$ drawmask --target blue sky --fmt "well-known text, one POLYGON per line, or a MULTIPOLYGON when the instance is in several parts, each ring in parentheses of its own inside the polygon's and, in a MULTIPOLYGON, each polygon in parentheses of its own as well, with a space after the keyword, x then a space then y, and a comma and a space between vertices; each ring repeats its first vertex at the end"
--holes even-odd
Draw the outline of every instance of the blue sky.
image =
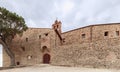
POLYGON ((0 6, 3 7, 4 7, 13 12, 15 12, 20 15, 24 17, 27 25, 30 27, 44 28, 50 28, 52 24, 55 20, 57 17, 57 19, 62 21, 62 31, 66 31, 74 29, 85 26, 93 24, 109 23, 114 22, 120 22, 120 0, 30 0, 0 0, 0 6))

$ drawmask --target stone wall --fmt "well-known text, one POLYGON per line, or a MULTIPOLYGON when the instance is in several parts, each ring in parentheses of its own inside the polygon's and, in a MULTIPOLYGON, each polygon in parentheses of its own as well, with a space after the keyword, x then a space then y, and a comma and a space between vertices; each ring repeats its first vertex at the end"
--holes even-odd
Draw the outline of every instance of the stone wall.
POLYGON ((116 32, 117 30, 119 33, 120 34, 120 24, 114 24, 113 22, 113 24, 99 25, 91 26, 92 30, 92 41, 103 40, 104 39, 113 38, 120 37, 120 36, 119 34, 118 36, 116 32), (108 36, 104 36, 105 31, 106 32, 108 32, 108 36))
POLYGON ((92 67, 113 68, 119 68, 120 66, 120 48, 120 34, 119 36, 120 28, 120 24, 110 24, 106 25, 106 24, 104 25, 94 25, 86 27, 85 27, 78 29, 63 33, 63 35, 62 35, 65 39, 65 41, 63 45, 60 45, 54 49, 53 50, 53 55, 52 64, 54 65, 77 66, 92 67), (85 34, 85 37, 82 37, 82 34, 85 34), (105 32, 108 32, 106 36, 105 33, 105 32))
POLYGON ((55 39, 53 38, 55 38, 54 31, 52 29, 42 28, 39 29, 35 28, 30 28, 25 32, 24 32, 22 37, 18 36, 17 35, 11 44, 12 51, 14 52, 16 61, 16 65, 30 65, 43 63, 43 56, 45 53, 49 53, 51 56, 51 48, 53 48, 55 43, 55 39), (45 52, 43 52, 43 46, 46 46, 49 51, 45 52))
POLYGON ((64 42, 65 40, 64 44, 67 45, 72 44, 75 43, 73 44, 78 43, 86 43, 90 42, 91 35, 91 31, 90 33, 91 29, 90 31, 91 27, 84 27, 79 29, 78 29, 66 32, 62 34, 62 37, 65 39, 64 42), (84 35, 85 34, 85 36, 81 36, 84 35))
MULTIPOLYGON (((16 65, 30 65, 39 64, 43 63, 43 57, 46 53, 50 55, 50 63, 54 65, 74 66, 76 66, 92 67, 113 68, 119 68, 120 66, 120 25, 120 24, 115 23, 117 24, 112 24, 94 25, 88 26, 77 29, 71 31, 65 32, 61 34, 63 39, 63 44, 57 34, 55 33, 54 29, 44 28, 30 28, 25 32, 24 32, 22 37, 21 37, 17 35, 16 36, 14 39, 11 44, 11 48, 12 50, 15 55, 15 59, 16 65), (44 51, 44 48, 46 48, 48 49, 44 51)), ((9 58, 6 54, 3 55, 5 55, 4 57, 8 57, 3 60, 7 63, 4 64, 8 64, 7 61, 5 60, 9 60, 9 58)))
POLYGON ((120 37, 118 38, 109 39, 105 40, 101 40, 94 42, 90 43, 76 44, 68 45, 60 46, 55 49, 54 50, 54 55, 52 60, 52 64, 55 65, 71 66, 76 66, 91 67, 95 67, 99 68, 97 67, 104 68, 119 68, 120 66, 120 52, 119 54, 120 50, 120 37))
POLYGON ((115 38, 120 36, 118 35, 117 34, 118 31, 118 34, 120 34, 120 24, 116 24, 112 23, 114 24, 105 24, 101 25, 103 24, 99 25, 93 25, 84 27, 77 29, 62 33, 62 36, 65 40, 64 45, 75 43, 73 44, 77 43, 81 43, 79 44, 84 43, 88 43, 94 41, 100 40, 103 39, 101 40, 109 38, 115 38), (106 32, 108 32, 108 36, 104 36, 105 31, 106 32))

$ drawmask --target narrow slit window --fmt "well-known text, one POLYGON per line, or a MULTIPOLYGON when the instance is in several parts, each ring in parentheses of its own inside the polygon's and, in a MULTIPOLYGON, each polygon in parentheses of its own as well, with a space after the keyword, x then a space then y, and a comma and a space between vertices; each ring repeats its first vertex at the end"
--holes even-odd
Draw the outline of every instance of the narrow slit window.
POLYGON ((60 25, 57 25, 57 29, 59 26, 60 25))
POLYGON ((28 42, 28 38, 26 38, 26 42, 28 42))
POLYGON ((39 35, 39 39, 41 39, 41 35, 39 35))
POLYGON ((116 36, 119 36, 119 31, 116 31, 116 36))
POLYGON ((106 31, 105 33, 104 31, 104 36, 108 36, 108 31, 106 31))
POLYGON ((25 51, 25 47, 21 47, 22 51, 25 51))
POLYGON ((85 38, 86 35, 84 34, 82 34, 82 38, 85 38))

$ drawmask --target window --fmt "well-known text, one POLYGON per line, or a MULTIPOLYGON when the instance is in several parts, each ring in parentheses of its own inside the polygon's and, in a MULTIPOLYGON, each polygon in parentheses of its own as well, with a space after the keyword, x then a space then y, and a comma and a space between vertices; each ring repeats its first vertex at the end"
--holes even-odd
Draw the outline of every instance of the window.
POLYGON ((39 39, 41 39, 41 35, 39 35, 39 39))
POLYGON ((105 33, 104 31, 104 36, 108 36, 108 31, 106 31, 105 33))
POLYGON ((45 51, 49 52, 48 48, 46 47, 48 46, 43 46, 42 48, 42 52, 46 52, 45 51))
POLYGON ((59 26, 60 25, 57 25, 57 29, 59 26))
POLYGON ((21 47, 22 50, 25 51, 25 47, 21 47))
POLYGON ((116 31, 116 36, 119 36, 119 31, 116 31))
POLYGON ((29 59, 32 59, 32 57, 33 56, 29 55, 28 54, 27 59, 31 60, 29 59))
POLYGON ((16 62, 17 65, 20 65, 20 62, 16 62))
POLYGON ((82 34, 82 38, 85 38, 85 34, 82 34))
POLYGON ((48 36, 48 33, 45 33, 45 36, 48 36))
POLYGON ((28 38, 26 38, 26 42, 28 42, 28 38))

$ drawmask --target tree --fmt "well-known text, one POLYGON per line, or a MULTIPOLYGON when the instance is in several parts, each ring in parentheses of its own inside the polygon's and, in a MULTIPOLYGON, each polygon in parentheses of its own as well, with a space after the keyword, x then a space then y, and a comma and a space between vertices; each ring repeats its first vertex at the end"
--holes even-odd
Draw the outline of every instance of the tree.
POLYGON ((10 58, 11 62, 11 66, 15 66, 15 58, 14 54, 11 50, 9 44, 13 39, 16 34, 20 34, 19 35, 21 34, 28 29, 28 28, 25 23, 24 18, 23 18, 15 13, 13 13, 4 8, 0 7, 0 39, 5 46, 4 49, 10 58))

